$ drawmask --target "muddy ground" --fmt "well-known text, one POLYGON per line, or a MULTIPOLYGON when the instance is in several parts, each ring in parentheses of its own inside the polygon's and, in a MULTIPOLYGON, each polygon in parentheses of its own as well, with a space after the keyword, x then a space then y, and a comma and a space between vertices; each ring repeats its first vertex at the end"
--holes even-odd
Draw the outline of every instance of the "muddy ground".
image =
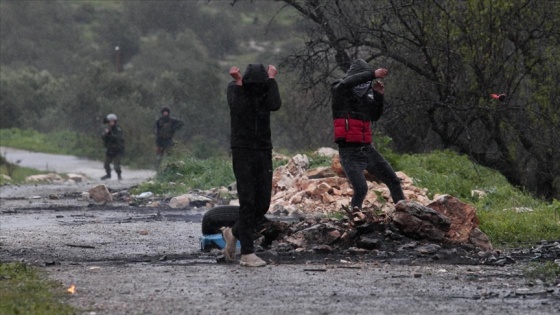
MULTIPOLYGON (((22 261, 39 266, 52 278, 59 280, 66 286, 76 285, 76 294, 69 296, 68 302, 77 307, 82 314, 364 314, 555 314, 560 313, 560 287, 524 278, 523 271, 529 260, 518 259, 515 264, 499 267, 404 258, 398 255, 382 258, 369 255, 264 252, 259 254, 270 263, 265 268, 247 269, 234 264, 216 264, 216 253, 204 253, 199 250, 200 223, 205 209, 171 209, 164 205, 158 208, 140 207, 117 202, 110 205, 100 205, 80 200, 79 195, 89 184, 78 185, 6 186, 0 188, 0 262, 22 261), (54 192, 59 199, 49 199, 54 192)), ((108 187, 121 189, 124 184, 113 180, 108 187)))
POLYGON ((271 265, 258 269, 246 269, 234 264, 216 264, 216 253, 204 253, 199 250, 200 223, 204 209, 175 210, 166 208, 131 207, 125 204, 95 205, 69 194, 57 200, 42 199, 1 198, 0 261, 22 261, 40 266, 54 279, 60 280, 65 286, 76 285, 77 293, 69 298, 69 302, 79 308, 83 314, 284 314, 288 313, 305 314, 432 314, 437 313, 552 314, 560 311, 560 288, 525 279, 522 274, 526 261, 503 267, 451 264, 403 259, 399 257, 379 259, 371 256, 302 253, 297 255, 268 252, 260 253, 271 265))

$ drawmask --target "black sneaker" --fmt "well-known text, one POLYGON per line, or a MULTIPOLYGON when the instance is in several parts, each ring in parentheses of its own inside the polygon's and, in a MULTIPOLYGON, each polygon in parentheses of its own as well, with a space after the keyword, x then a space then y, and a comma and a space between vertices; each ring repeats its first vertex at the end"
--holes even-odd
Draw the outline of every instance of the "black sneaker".
POLYGON ((102 180, 110 179, 111 177, 111 175, 106 175, 100 178, 102 180))

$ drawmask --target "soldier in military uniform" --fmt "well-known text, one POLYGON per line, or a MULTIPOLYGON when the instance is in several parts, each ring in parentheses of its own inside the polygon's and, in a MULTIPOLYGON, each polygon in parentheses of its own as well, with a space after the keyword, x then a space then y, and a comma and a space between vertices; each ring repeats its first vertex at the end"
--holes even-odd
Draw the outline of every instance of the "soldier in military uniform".
POLYGON ((118 120, 116 114, 108 114, 104 121, 107 125, 107 127, 104 131, 102 138, 106 152, 104 164, 104 167, 106 171, 106 175, 100 178, 102 180, 111 179, 111 168, 110 164, 113 163, 114 168, 119 180, 122 180, 121 172, 121 157, 123 156, 125 148, 124 141, 124 134, 122 128, 117 123, 118 120))
POLYGON ((163 107, 161 111, 161 116, 156 122, 154 128, 154 132, 156 136, 156 147, 157 145, 156 154, 157 154, 156 161, 156 168, 159 167, 164 154, 167 151, 174 145, 173 138, 175 132, 181 128, 184 124, 183 122, 170 116, 170 109, 167 107, 163 107))

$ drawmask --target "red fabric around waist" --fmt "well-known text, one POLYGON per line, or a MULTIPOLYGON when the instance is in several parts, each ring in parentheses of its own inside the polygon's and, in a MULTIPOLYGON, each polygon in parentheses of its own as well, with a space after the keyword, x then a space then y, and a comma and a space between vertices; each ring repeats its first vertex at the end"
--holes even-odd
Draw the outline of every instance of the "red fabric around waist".
POLYGON ((353 142, 369 144, 372 142, 372 137, 371 126, 370 121, 363 121, 358 119, 350 118, 337 118, 333 120, 334 126, 334 132, 335 140, 344 140, 347 142, 353 142))

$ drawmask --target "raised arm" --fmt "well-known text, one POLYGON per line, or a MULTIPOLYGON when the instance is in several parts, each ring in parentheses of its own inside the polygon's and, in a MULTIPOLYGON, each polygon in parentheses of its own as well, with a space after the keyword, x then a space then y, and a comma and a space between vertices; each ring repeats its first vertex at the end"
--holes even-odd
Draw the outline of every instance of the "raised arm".
POLYGON ((268 90, 266 103, 270 111, 276 111, 280 109, 282 103, 281 100, 278 85, 275 78, 278 72, 276 68, 272 65, 269 65, 267 70, 269 78, 268 83, 268 90))
POLYGON ((363 71, 347 76, 338 83, 333 86, 333 89, 337 90, 336 89, 352 87, 371 81, 375 80, 377 78, 384 78, 388 73, 388 69, 381 68, 374 71, 373 69, 364 69, 363 71))

